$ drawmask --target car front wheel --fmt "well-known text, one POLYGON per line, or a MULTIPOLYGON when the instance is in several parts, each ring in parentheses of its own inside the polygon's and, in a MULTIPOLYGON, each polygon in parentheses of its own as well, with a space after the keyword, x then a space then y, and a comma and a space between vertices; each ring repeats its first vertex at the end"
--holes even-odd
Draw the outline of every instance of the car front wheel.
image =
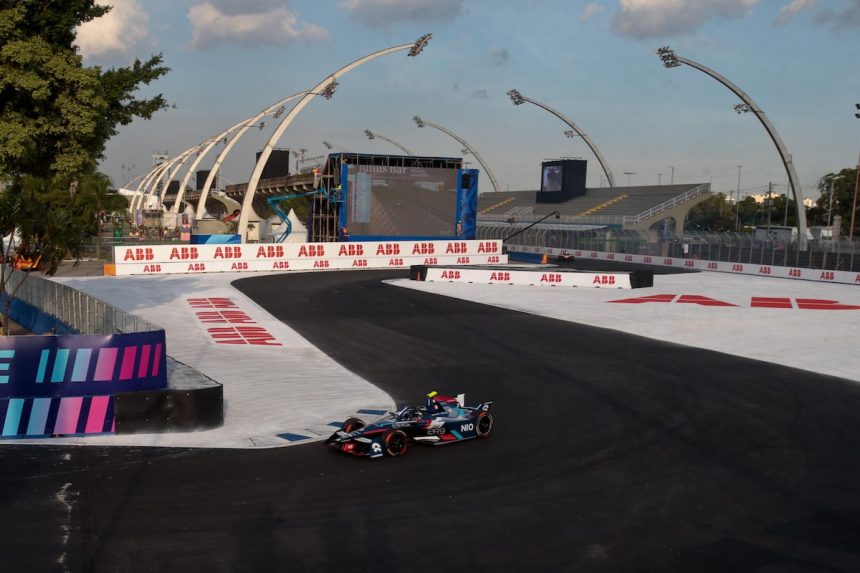
POLYGON ((393 457, 405 455, 408 447, 408 436, 401 430, 396 429, 392 430, 388 430, 383 437, 383 447, 386 455, 393 457))

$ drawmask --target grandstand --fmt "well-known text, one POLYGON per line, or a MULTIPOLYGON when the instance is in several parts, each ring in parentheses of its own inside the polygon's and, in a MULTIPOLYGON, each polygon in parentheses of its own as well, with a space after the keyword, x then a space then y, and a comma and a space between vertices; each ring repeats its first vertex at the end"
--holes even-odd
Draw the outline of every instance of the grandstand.
POLYGON ((657 233, 658 228, 664 227, 666 218, 670 220, 670 226, 680 235, 688 212, 695 205, 707 199, 710 193, 710 184, 693 183, 669 185, 586 189, 584 194, 560 203, 537 203, 538 190, 484 193, 480 196, 478 206, 478 224, 509 223, 531 223, 558 211, 558 217, 554 224, 564 223, 597 227, 610 227, 616 230, 635 230, 657 233))

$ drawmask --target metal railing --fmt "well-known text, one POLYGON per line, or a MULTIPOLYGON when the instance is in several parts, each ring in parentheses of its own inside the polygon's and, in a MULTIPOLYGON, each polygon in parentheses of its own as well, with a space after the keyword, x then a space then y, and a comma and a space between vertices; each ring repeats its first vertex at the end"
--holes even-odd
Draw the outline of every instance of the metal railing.
POLYGON ((705 193, 710 193, 710 184, 702 184, 688 191, 683 194, 672 198, 656 206, 636 215, 623 217, 623 223, 628 224, 637 224, 650 219, 673 208, 705 193))
POLYGON ((7 292, 15 298, 37 308, 64 323, 81 334, 109 334, 141 332, 163 330, 162 328, 82 292, 60 283, 46 279, 36 274, 16 271, 7 266, 7 292))

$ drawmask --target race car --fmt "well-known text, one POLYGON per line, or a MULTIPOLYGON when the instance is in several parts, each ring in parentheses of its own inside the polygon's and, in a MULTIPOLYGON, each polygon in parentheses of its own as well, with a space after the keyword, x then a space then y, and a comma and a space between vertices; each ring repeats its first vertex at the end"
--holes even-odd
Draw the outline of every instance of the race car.
POLYGON ((475 438, 487 438, 493 429, 493 417, 490 412, 493 401, 483 402, 471 407, 465 405, 464 393, 454 397, 443 396, 434 391, 428 394, 424 406, 407 406, 396 412, 390 412, 371 424, 367 424, 359 418, 350 418, 341 423, 341 428, 325 441, 325 446, 352 455, 370 458, 393 457, 405 455, 411 442, 432 445, 443 445, 475 438))

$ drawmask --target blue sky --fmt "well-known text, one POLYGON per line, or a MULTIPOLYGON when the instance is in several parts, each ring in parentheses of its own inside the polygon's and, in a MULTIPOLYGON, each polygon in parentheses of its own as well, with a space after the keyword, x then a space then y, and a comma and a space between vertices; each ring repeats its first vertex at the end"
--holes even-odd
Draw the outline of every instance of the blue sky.
MULTIPOLYGON (((171 72, 141 93, 162 93, 177 107, 122 128, 108 146, 101 168, 118 184, 149 169, 153 151, 181 152, 290 94, 308 89, 342 66, 366 54, 411 41, 430 31, 434 37, 419 58, 408 58, 402 52, 380 58, 344 75, 332 100, 316 98, 287 130, 277 147, 308 150, 308 156, 325 153, 324 140, 354 152, 399 153, 385 141, 369 141, 362 132, 368 128, 401 143, 422 155, 460 156, 461 145, 438 130, 416 128, 411 118, 417 114, 458 134, 484 157, 504 190, 536 189, 539 185, 539 163, 546 158, 581 157, 589 160, 588 186, 600 186, 602 171, 582 139, 564 137, 565 124, 534 105, 514 106, 505 93, 512 88, 569 116, 601 150, 620 184, 644 184, 668 183, 674 166, 674 182, 711 182, 715 191, 735 190, 740 164, 742 194, 754 193, 771 181, 784 189, 787 179, 775 147, 753 115, 733 112, 737 97, 716 81, 689 67, 663 69, 654 49, 669 44, 678 54, 720 72, 749 94, 774 123, 794 160, 806 197, 817 197, 815 182, 825 173, 857 164, 860 147, 860 119, 854 119, 854 103, 860 103, 860 0, 603 0, 591 2, 554 0, 115 0, 112 15, 88 24, 80 30, 79 45, 87 65, 120 66, 161 51, 171 72)), ((230 183, 249 180, 255 152, 263 146, 275 123, 249 133, 224 164, 221 172, 230 183)), ((484 177, 482 191, 492 190, 484 177)))

